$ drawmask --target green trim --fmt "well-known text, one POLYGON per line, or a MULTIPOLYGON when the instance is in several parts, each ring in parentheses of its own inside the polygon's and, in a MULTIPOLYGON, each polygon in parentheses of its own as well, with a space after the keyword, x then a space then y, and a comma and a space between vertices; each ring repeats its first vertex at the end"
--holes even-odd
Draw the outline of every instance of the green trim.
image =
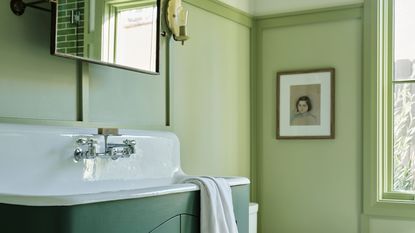
POLYGON ((257 101, 257 97, 255 94, 256 87, 257 81, 256 83, 255 75, 257 72, 257 68, 258 66, 254 63, 257 59, 257 55, 256 53, 257 49, 256 26, 254 21, 253 27, 250 30, 250 174, 251 184, 250 197, 251 201, 257 201, 257 185, 258 181, 257 176, 257 150, 259 143, 257 139, 257 127, 256 123, 258 118, 257 115, 257 104, 259 104, 257 101))
MULTIPOLYGON (((384 61, 386 64, 385 72, 386 76, 385 78, 386 92, 384 93, 386 104, 385 108, 386 112, 386 123, 387 131, 382 135, 389 136, 383 140, 386 142, 386 151, 384 159, 386 162, 385 170, 386 169, 384 180, 385 189, 384 190, 385 193, 392 192, 393 188, 393 153, 394 155, 393 146, 393 115, 393 92, 394 87, 392 82, 393 76, 393 66, 394 62, 393 51, 393 47, 388 45, 393 44, 393 27, 393 15, 394 7, 388 7, 386 10, 388 15, 387 19, 384 23, 384 27, 388 29, 384 33, 385 38, 388 38, 384 42, 384 48, 386 51, 386 55, 384 61)), ((389 5, 391 5, 392 0, 387 0, 389 5)), ((386 198, 383 194, 382 199, 386 198)))
POLYGON ((90 88, 89 85, 90 81, 89 68, 89 63, 87 62, 82 62, 81 66, 82 72, 82 80, 80 84, 81 86, 80 88, 82 89, 81 96, 80 98, 82 102, 82 120, 80 121, 88 122, 89 120, 89 92, 90 88))
POLYGON ((252 28, 253 20, 252 16, 242 11, 217 0, 185 0, 183 1, 187 3, 209 12, 225 18, 245 26, 249 28, 252 28))
POLYGON ((392 82, 395 84, 400 84, 411 83, 415 83, 415 79, 410 79, 406 80, 393 80, 392 82))
POLYGON ((286 13, 271 15, 267 16, 255 17, 255 20, 258 21, 258 27, 265 29, 266 28, 273 28, 287 26, 302 25, 314 23, 319 23, 329 21, 347 20, 356 18, 357 19, 363 18, 363 4, 353 4, 344 6, 334 7, 311 10, 290 13, 286 13))
POLYGON ((406 193, 387 192, 386 192, 382 194, 382 199, 388 202, 392 202, 399 201, 397 202, 406 201, 414 201, 415 199, 415 195, 414 194, 406 193))
MULTIPOLYGON (((262 50, 263 46, 262 44, 263 38, 263 30, 260 26, 259 21, 255 20, 254 25, 253 31, 254 35, 255 51, 253 59, 254 75, 255 82, 254 89, 253 93, 250 95, 253 95, 254 104, 253 108, 254 110, 255 116, 253 120, 255 120, 253 128, 254 129, 253 134, 251 137, 252 143, 255 144, 253 148, 253 157, 256 161, 255 162, 256 167, 255 167, 253 172, 254 183, 251 187, 255 188, 254 193, 254 199, 261 207, 262 199, 262 195, 257 191, 263 189, 261 182, 259 182, 263 180, 262 173, 258 172, 259 164, 262 164, 262 158, 263 150, 259 143, 263 141, 263 134, 261 126, 263 122, 262 118, 257 116, 258 113, 263 112, 263 99, 262 95, 263 91, 263 73, 261 68, 263 63, 263 54, 262 50)), ((262 226, 262 222, 261 211, 258 211, 258 226, 262 226)), ((261 227, 259 227, 259 232, 261 232, 261 227)))
POLYGON ((120 122, 114 122, 110 123, 106 122, 95 122, 73 121, 68 121, 49 119, 36 119, 26 118, 4 117, 0 117, 0 123, 13 124, 33 125, 56 126, 66 127, 89 128, 116 128, 125 129, 148 130, 156 130, 171 131, 169 127, 154 125, 146 126, 141 125, 127 124, 120 122))
POLYGON ((171 131, 171 129, 170 128, 163 125, 151 125, 147 126, 138 124, 126 124, 122 122, 114 122, 110 123, 106 122, 94 122, 90 121, 92 122, 82 122, 81 127, 103 128, 119 128, 123 129, 152 130, 156 130, 171 131))
POLYGON ((268 15, 256 16, 253 18, 256 20, 262 20, 278 18, 292 16, 300 16, 308 14, 317 14, 332 11, 345 10, 359 8, 363 8, 364 3, 359 3, 355 4, 351 4, 338 6, 321 8, 298 11, 282 13, 272 14, 268 15))
POLYGON ((376 155, 379 156, 378 161, 377 175, 378 179, 378 185, 376 192, 379 200, 384 199, 383 194, 385 192, 391 192, 392 174, 392 170, 391 166, 393 162, 392 153, 393 155, 392 134, 392 111, 391 107, 393 90, 391 85, 392 69, 391 65, 392 63, 392 53, 390 45, 391 43, 391 9, 387 7, 389 6, 388 0, 384 1, 378 5, 383 13, 377 17, 377 22, 378 34, 376 35, 377 39, 377 64, 376 69, 380 72, 376 76, 377 84, 376 86, 378 91, 376 96, 378 113, 377 120, 377 144, 376 142, 377 151, 376 155))
POLYGON ((75 127, 83 127, 82 125, 86 123, 79 121, 66 121, 50 119, 37 119, 27 118, 7 117, 0 117, 0 123, 12 124, 16 124, 37 125, 54 126, 75 127))
POLYGON ((370 232, 369 221, 370 221, 369 216, 362 214, 360 216, 360 231, 358 232, 363 233, 368 233, 370 232))
POLYGON ((79 121, 83 121, 83 109, 84 111, 83 102, 83 86, 82 84, 83 80, 83 76, 82 61, 77 60, 76 63, 76 120, 79 121))
POLYGON ((373 121, 376 117, 377 108, 376 103, 377 90, 376 88, 377 82, 376 78, 377 74, 376 65, 376 57, 378 56, 376 46, 377 36, 376 19, 377 15, 376 11, 378 7, 376 1, 369 0, 365 0, 364 7, 364 31, 363 60, 363 71, 365 79, 363 79, 363 109, 367 109, 363 113, 363 123, 364 127, 363 134, 363 152, 364 156, 363 163, 364 167, 363 176, 364 199, 363 201, 365 214, 373 214, 372 207, 377 202, 376 191, 377 187, 376 170, 377 161, 376 160, 376 148, 376 121, 373 121))

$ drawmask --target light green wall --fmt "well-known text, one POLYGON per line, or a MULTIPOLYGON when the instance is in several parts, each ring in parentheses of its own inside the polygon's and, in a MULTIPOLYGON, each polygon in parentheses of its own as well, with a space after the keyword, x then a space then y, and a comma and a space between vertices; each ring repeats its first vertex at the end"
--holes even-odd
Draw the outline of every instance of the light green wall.
POLYGON ((93 122, 109 122, 133 126, 137 128, 146 127, 153 127, 155 128, 164 126, 166 117, 165 110, 165 103, 166 99, 165 90, 165 70, 163 65, 160 76, 153 76, 115 68, 104 67, 99 65, 89 64, 89 72, 90 78, 89 85, 89 120, 93 122))
POLYGON ((76 85, 76 76, 75 61, 49 56, 50 14, 28 9, 23 17, 18 17, 13 14, 9 7, 9 1, 2 1, 0 8, 0 27, 2 31, 0 38, 0 117, 48 119, 74 121, 76 118, 76 105, 75 101, 76 85))
MULTIPOLYGON (((211 2, 205 4, 205 0, 187 0, 185 6, 190 9, 189 22, 189 32, 191 39, 183 45, 161 38, 161 73, 158 77, 94 65, 84 66, 84 122, 75 122, 80 108, 77 104, 77 67, 75 61, 49 55, 49 14, 29 8, 21 18, 12 14, 6 1, 0 9, 0 26, 5 31, 0 38, 0 120, 35 124, 25 118, 57 121, 38 121, 43 124, 63 124, 85 126, 117 125, 138 128, 154 128, 174 131, 181 138, 183 167, 189 174, 234 175, 250 176, 250 138, 256 145, 253 163, 254 181, 258 181, 257 198, 260 203, 260 230, 264 233, 357 233, 362 205, 362 87, 362 21, 353 17, 355 11, 339 14, 335 11, 327 14, 318 10, 307 16, 302 13, 280 18, 274 16, 257 19, 258 52, 252 59, 252 63, 258 65, 258 75, 253 76, 254 82, 250 84, 250 28, 252 24, 248 16, 211 2), (336 68, 336 140, 275 140, 275 83, 277 70, 331 67, 336 68), (255 131, 250 130, 250 86, 255 88, 254 107, 255 131), (171 107, 171 127, 165 127, 167 100, 171 107), (170 80, 170 95, 166 95, 167 81, 170 80), (170 54, 165 52, 170 45, 170 54), (170 57, 170 68, 167 62, 170 57)), ((412 233, 415 221, 401 218, 364 216, 361 221, 363 233, 412 233)))
MULTIPOLYGON (((268 24, 267 28, 258 30, 258 47, 259 73, 256 91, 257 95, 258 123, 258 149, 257 160, 258 200, 260 204, 260 232, 265 233, 355 233, 359 232, 359 220, 361 211, 362 145, 362 20, 353 18, 337 20, 334 18, 326 21, 309 24, 308 20, 300 20, 312 16, 294 15, 292 19, 295 24, 291 25, 273 27, 268 24), (276 140, 276 75, 277 71, 319 68, 334 67, 336 71, 335 91, 336 139, 332 140, 276 140)), ((275 18, 273 24, 279 26, 279 19, 275 18)), ((323 11, 322 18, 326 16, 323 11)))
MULTIPOLYGON (((250 95, 249 83, 250 79, 250 29, 247 27, 189 4, 184 4, 190 12, 188 29, 191 39, 183 44, 171 40, 170 45, 170 70, 171 92, 170 98, 171 110, 171 127, 166 128, 175 132, 181 140, 182 164, 184 170, 190 174, 221 175, 239 175, 249 177, 250 145, 250 103, 249 99, 250 95), (208 27, 200 27, 206 22, 210 22, 208 27)), ((152 127, 156 127, 165 124, 166 82, 165 52, 161 58, 161 76, 151 76, 94 65, 89 65, 90 75, 90 120, 94 122, 118 122, 125 124, 152 127)), ((167 41, 162 37, 161 51, 165 51, 167 41)))
POLYGON ((182 145, 182 163, 185 171, 192 174, 249 176, 250 146, 250 92, 249 88, 250 76, 250 18, 216 1, 205 1, 187 0, 185 6, 190 10, 188 31, 191 38, 184 46, 177 42, 161 37, 160 75, 156 76, 137 73, 91 64, 77 65, 75 61, 49 55, 50 13, 28 8, 23 16, 17 17, 10 11, 9 2, 3 2, 0 8, 0 26, 4 32, 0 38, 1 61, 0 66, 0 121, 5 122, 13 122, 35 124, 51 124, 88 127, 114 126, 141 129, 157 129, 173 131, 178 134, 182 145), (166 120, 170 117, 171 126, 166 128, 166 120), (225 12, 233 12, 229 17, 223 17, 225 12), (165 109, 170 103, 170 116, 165 109), (168 80, 171 84, 168 94, 168 80), (171 46, 170 54, 166 52, 171 46), (171 61, 170 67, 168 61, 169 57, 171 61))
POLYGON ((186 172, 193 174, 207 174, 216 175, 220 174, 249 176, 250 142, 250 89, 249 85, 250 79, 250 30, 246 27, 188 4, 185 5, 190 10, 189 30, 191 38, 184 46, 178 43, 172 44, 171 50, 172 82, 172 120, 174 130, 181 140, 183 167, 186 172))

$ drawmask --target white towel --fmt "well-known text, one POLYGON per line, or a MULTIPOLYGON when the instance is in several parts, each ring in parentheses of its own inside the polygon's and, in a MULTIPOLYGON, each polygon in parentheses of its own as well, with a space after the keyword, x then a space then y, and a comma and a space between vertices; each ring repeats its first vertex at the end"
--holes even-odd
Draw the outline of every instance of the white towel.
POLYGON ((200 187, 201 196, 200 227, 200 233, 238 233, 237 227, 234 214, 233 206, 231 189, 225 179, 206 176, 200 177, 185 177, 183 181, 185 183, 194 183, 200 187))

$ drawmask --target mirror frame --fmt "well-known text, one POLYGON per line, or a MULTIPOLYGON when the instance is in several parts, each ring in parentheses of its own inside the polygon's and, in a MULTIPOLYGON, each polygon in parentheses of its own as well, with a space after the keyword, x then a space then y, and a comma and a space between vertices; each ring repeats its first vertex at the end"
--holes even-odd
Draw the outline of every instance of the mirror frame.
POLYGON ((158 7, 157 12, 157 27, 156 34, 157 32, 156 39, 157 43, 156 44, 156 58, 155 65, 156 63, 155 72, 122 65, 106 62, 96 60, 77 56, 64 54, 56 52, 56 46, 57 38, 56 34, 57 30, 57 2, 51 1, 51 28, 50 41, 51 39, 50 46, 50 54, 52 55, 78 60, 85 61, 96 64, 117 68, 148 74, 153 75, 160 75, 160 44, 161 26, 162 28, 161 21, 161 10, 162 6, 161 4, 161 0, 155 0, 158 7))

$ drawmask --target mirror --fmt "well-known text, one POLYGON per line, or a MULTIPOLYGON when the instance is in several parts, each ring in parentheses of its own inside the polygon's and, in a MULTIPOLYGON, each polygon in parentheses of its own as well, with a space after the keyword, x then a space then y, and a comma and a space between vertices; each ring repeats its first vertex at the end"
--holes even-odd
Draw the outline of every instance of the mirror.
POLYGON ((159 46, 160 24, 160 0, 61 0, 56 3, 52 3, 52 38, 51 53, 55 55, 71 58, 84 60, 95 63, 152 74, 158 74, 159 70, 159 46))

